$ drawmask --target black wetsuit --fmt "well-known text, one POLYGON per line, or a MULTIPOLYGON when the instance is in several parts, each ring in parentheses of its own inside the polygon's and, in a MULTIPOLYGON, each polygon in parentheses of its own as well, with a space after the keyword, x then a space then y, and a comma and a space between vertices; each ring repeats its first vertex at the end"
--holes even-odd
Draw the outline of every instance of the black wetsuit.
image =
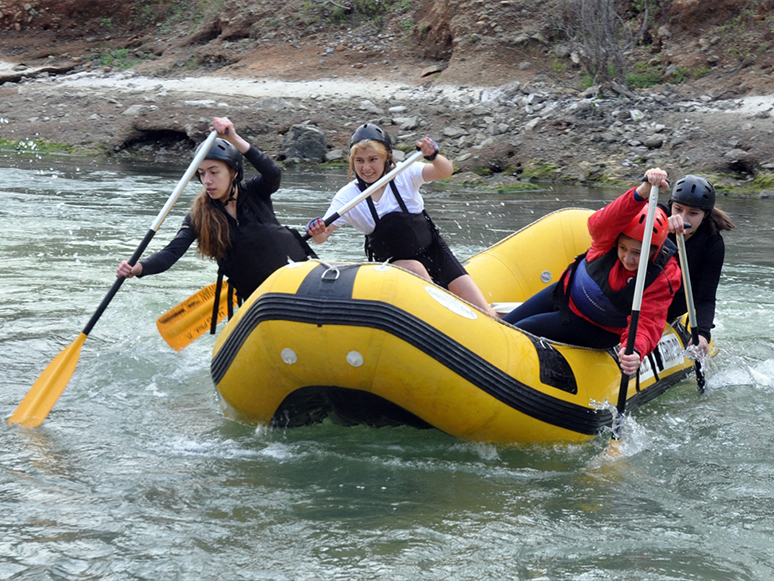
MULTIPOLYGON (((241 299, 246 299, 275 270, 287 264, 289 258, 294 261, 303 261, 314 254, 297 232, 280 224, 274 213, 271 196, 279 187, 281 179, 281 169, 265 154, 252 146, 244 156, 260 174, 238 184, 237 213, 236 220, 223 209, 229 223, 230 249, 227 255, 218 261, 219 273, 228 277, 241 299)), ((142 261, 142 276, 156 274, 167 270, 185 253, 197 237, 190 212, 184 219, 180 229, 172 241, 164 248, 142 261)))
MULTIPOLYGON (((401 209, 401 212, 392 212, 380 217, 373 201, 369 196, 366 200, 375 224, 374 232, 365 236, 365 250, 369 261, 408 260, 416 260, 425 267, 433 282, 444 288, 448 289, 451 282, 468 273, 454 255, 425 210, 416 214, 410 213, 394 181, 389 182, 390 189, 401 209)), ((359 181, 358 186, 361 191, 366 190, 366 183, 359 181)))

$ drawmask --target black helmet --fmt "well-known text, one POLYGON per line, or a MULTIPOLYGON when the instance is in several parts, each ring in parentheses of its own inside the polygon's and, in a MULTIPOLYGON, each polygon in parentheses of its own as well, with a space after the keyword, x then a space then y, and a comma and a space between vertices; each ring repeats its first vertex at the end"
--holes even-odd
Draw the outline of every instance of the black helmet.
MULTIPOLYGON (((232 144, 228 141, 222 138, 216 138, 208 153, 204 159, 218 160, 227 164, 235 173, 234 181, 238 183, 242 181, 243 175, 243 157, 241 152, 232 144)), ((197 147, 196 154, 203 147, 205 142, 204 142, 197 147)), ((201 180, 197 173, 197 179, 201 180)))
POLYGON ((714 208, 716 195, 713 185, 707 179, 693 175, 686 175, 677 181, 672 190, 669 201, 700 209, 704 211, 710 211, 714 208))
POLYGON ((388 153, 392 152, 392 144, 389 135, 378 125, 371 123, 367 123, 358 127, 353 133, 350 140, 349 147, 350 149, 357 143, 364 140, 372 140, 382 143, 385 147, 388 153))

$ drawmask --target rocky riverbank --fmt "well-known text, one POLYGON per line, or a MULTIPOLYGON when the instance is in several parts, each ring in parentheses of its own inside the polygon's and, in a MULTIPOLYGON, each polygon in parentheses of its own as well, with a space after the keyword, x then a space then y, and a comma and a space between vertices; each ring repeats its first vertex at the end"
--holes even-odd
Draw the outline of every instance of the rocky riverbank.
POLYGON ((0 66, 0 78, 7 79, 0 87, 0 144, 7 148, 43 147, 47 144, 64 144, 73 152, 144 156, 162 161, 189 156, 192 146, 206 135, 212 116, 230 116, 246 137, 284 164, 342 162, 349 134, 360 122, 377 122, 388 130, 398 147, 408 151, 419 136, 433 136, 458 169, 456 179, 506 187, 530 181, 562 181, 618 183, 635 181, 650 166, 664 167, 672 174, 699 173, 711 177, 721 191, 754 193, 774 189, 774 95, 733 98, 729 94, 684 94, 677 86, 638 91, 635 98, 607 97, 594 88, 582 92, 559 87, 537 76, 527 83, 515 81, 497 86, 447 85, 375 80, 360 75, 341 78, 334 75, 312 81, 297 82, 255 78, 212 76, 159 78, 103 69, 72 61, 51 59, 37 67, 0 66))

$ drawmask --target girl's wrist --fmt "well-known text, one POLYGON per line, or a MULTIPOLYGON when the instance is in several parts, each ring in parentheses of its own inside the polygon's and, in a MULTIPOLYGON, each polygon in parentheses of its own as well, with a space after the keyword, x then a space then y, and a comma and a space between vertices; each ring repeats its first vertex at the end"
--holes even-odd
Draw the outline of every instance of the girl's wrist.
POLYGON ((428 137, 426 139, 432 144, 434 148, 434 152, 432 154, 423 156, 425 159, 432 162, 436 159, 439 153, 439 147, 435 141, 432 138, 428 137))

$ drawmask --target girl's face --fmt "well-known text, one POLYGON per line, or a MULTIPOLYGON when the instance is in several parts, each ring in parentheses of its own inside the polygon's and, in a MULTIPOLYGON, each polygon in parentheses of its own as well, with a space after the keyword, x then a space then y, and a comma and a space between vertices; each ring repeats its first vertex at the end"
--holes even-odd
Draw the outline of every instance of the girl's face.
POLYGON ((672 202, 671 213, 672 216, 680 216, 683 220, 683 222, 691 225, 691 227, 686 230, 684 234, 685 239, 690 238, 696 231, 700 225, 707 213, 704 211, 694 207, 684 205, 676 202, 672 202))
POLYGON ((224 161, 204 159, 198 166, 197 174, 207 193, 212 199, 225 202, 228 198, 230 194, 234 172, 224 161))
POLYGON ((383 175, 386 163, 386 157, 382 154, 374 147, 370 145, 364 148, 357 148, 353 156, 353 163, 355 172, 365 183, 370 184, 374 183, 383 175))
POLYGON ((638 268, 640 257, 642 242, 624 235, 619 236, 617 247, 618 249, 618 257, 624 267, 628 271, 636 271, 638 268))

